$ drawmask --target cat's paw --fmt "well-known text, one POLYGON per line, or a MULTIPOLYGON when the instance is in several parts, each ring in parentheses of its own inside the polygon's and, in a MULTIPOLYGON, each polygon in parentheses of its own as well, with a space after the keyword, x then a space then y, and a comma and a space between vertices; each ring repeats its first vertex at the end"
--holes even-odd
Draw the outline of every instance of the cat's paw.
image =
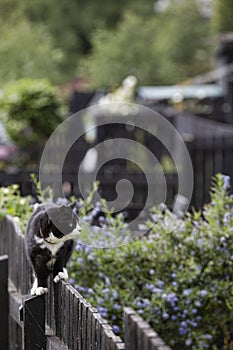
POLYGON ((33 288, 31 291, 31 295, 38 295, 36 296, 42 295, 48 293, 48 288, 41 287, 37 287, 37 288, 33 290, 33 288))
POLYGON ((35 295, 36 294, 36 290, 38 286, 38 283, 37 278, 35 278, 32 288, 30 292, 31 295, 35 295))
POLYGON ((63 268, 63 272, 59 272, 58 275, 57 274, 54 278, 54 282, 57 283, 61 280, 68 281, 68 276, 67 269, 65 268, 63 268))

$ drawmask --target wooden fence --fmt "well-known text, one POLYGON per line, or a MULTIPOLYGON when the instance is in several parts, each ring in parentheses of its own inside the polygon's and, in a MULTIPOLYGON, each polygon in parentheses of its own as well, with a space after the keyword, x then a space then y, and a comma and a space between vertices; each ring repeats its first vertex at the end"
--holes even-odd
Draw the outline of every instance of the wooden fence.
MULTIPOLYGON (((147 198, 148 185, 147 180, 142 173, 124 171, 123 169, 115 172, 113 170, 113 166, 107 167, 99 174, 98 179, 100 183, 100 195, 108 201, 113 201, 116 194, 116 185, 119 180, 126 179, 132 183, 134 187, 134 194, 132 200, 124 210, 127 211, 129 219, 136 217, 140 211, 144 208, 147 198), (106 176, 110 171, 111 177, 106 176)), ((36 189, 30 177, 30 171, 21 171, 16 174, 8 174, 4 172, 0 172, 0 186, 8 186, 14 184, 18 184, 20 188, 20 191, 23 196, 28 195, 36 195, 36 189)), ((81 196, 76 172, 71 172, 69 173, 64 173, 62 178, 64 193, 67 197, 74 196, 77 198, 81 196), (68 187, 68 192, 65 191, 68 187)), ((166 203, 171 206, 173 202, 174 198, 177 193, 178 183, 177 178, 177 174, 166 174, 167 193, 166 194, 166 203)), ((158 192, 160 184, 156 182, 157 180, 156 176, 154 176, 153 187, 153 193, 158 192)), ((88 179, 92 179, 92 175, 88 174, 84 174, 85 178, 90 189, 93 181, 88 179)), ((53 176, 48 176, 47 186, 51 186, 55 184, 57 179, 53 179, 53 176)), ((39 174, 35 172, 37 176, 39 174)))
POLYGON ((101 317, 97 310, 90 305, 72 286, 64 282, 60 282, 56 286, 50 278, 49 285, 49 293, 45 296, 32 296, 27 294, 31 286, 32 270, 25 256, 23 236, 15 222, 10 217, 0 220, 0 294, 1 309, 0 318, 0 342, 2 350, 30 350, 34 349, 53 350, 57 349, 66 350, 143 350, 170 350, 152 329, 131 309, 125 308, 124 327, 126 343, 113 333, 112 327, 101 317), (9 316, 9 325, 7 321, 9 316))
MULTIPOLYGON (((209 202, 210 198, 209 193, 212 180, 212 177, 219 172, 231 176, 231 185, 233 180, 233 137, 227 137, 222 137, 200 138, 194 142, 189 144, 189 150, 193 166, 194 172, 194 192, 192 200, 192 204, 197 208, 201 208, 203 204, 209 202)), ((231 186, 231 190, 232 192, 233 186, 231 186)))
MULTIPOLYGON (((212 178, 218 172, 228 175, 233 179, 233 137, 228 135, 219 137, 196 137, 194 141, 187 142, 187 145, 192 163, 194 175, 194 185, 192 199, 190 204, 199 210, 210 198, 209 194, 212 178)), ((136 217, 139 211, 143 209, 147 199, 148 189, 147 179, 141 173, 124 171, 126 170, 120 166, 115 170, 113 165, 109 164, 98 173, 98 180, 101 182, 100 191, 101 196, 109 201, 114 200, 116 195, 116 184, 121 179, 127 179, 134 185, 134 195, 131 202, 126 208, 129 219, 136 217)), ((35 187, 30 178, 30 171, 24 171, 14 174, 10 174, 0 171, 0 186, 7 186, 13 184, 19 184, 22 195, 32 194, 36 194, 35 187)), ((71 195, 78 197, 80 196, 80 190, 77 178, 77 172, 64 172, 62 180, 64 185, 64 192, 67 197, 71 195)), ((166 187, 167 191, 166 198, 166 204, 171 208, 178 188, 178 175, 175 173, 165 173, 166 187)), ((156 175, 153 178, 154 194, 158 190, 159 186, 156 175)), ((55 183, 52 176, 48 176, 48 186, 55 183)), ((93 178, 89 173, 84 175, 91 188, 91 180, 88 182, 88 177, 93 178)))

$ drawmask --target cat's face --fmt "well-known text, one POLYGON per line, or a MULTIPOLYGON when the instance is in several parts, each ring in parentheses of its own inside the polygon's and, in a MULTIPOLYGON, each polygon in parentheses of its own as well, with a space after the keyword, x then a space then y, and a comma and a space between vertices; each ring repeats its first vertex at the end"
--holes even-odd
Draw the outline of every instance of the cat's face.
POLYGON ((45 239, 49 242, 54 243, 64 241, 71 239, 77 239, 82 227, 79 226, 78 219, 77 215, 73 212, 72 208, 67 206, 62 206, 60 207, 56 207, 48 208, 47 213, 49 217, 48 221, 49 229, 49 236, 45 239))

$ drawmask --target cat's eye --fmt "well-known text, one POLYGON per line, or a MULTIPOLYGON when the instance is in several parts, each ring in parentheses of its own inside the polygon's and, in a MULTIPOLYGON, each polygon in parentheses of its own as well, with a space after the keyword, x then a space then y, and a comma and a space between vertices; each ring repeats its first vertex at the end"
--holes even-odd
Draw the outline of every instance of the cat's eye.
POLYGON ((73 225, 73 223, 69 223, 69 227, 72 227, 73 225))

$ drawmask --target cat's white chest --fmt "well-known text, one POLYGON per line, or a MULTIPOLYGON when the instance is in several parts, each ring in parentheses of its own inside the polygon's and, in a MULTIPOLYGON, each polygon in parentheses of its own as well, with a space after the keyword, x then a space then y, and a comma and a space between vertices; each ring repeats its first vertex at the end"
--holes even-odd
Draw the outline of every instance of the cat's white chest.
POLYGON ((44 244, 46 248, 50 251, 52 256, 54 257, 58 251, 64 244, 64 242, 60 242, 53 244, 51 244, 45 241, 44 244))
POLYGON ((64 241, 60 241, 55 243, 50 243, 46 241, 42 238, 38 237, 35 237, 36 243, 41 247, 39 248, 43 249, 47 248, 50 252, 53 258, 56 254, 60 248, 64 245, 64 241))

